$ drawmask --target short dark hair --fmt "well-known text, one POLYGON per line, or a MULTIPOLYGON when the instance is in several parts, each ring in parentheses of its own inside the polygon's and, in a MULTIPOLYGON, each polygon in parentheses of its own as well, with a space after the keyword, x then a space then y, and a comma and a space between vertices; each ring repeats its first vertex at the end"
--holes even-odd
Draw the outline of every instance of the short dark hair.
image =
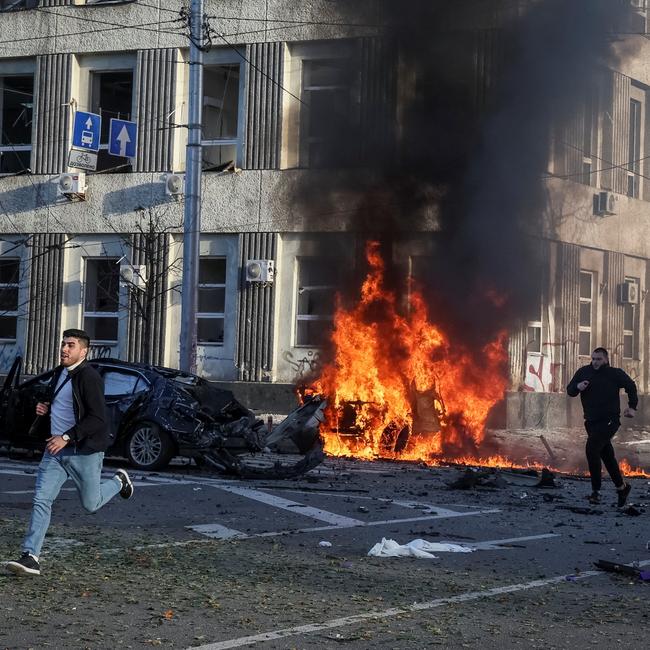
POLYGON ((82 344, 89 349, 91 340, 88 334, 84 330, 76 329, 68 329, 63 332, 63 338, 71 337, 79 339, 82 344))
POLYGON ((608 350, 603 347, 598 347, 593 350, 593 353, 600 353, 604 355, 604 356, 608 358, 608 350))

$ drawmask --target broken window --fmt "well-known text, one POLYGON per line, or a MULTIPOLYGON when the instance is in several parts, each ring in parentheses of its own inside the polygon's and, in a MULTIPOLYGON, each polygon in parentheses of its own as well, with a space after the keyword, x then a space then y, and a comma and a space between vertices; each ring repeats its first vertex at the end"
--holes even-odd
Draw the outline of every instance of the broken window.
POLYGON ((11 174, 29 170, 32 145, 32 117, 34 80, 33 75, 0 76, 0 173, 11 174))
POLYGON ((240 141, 239 124, 240 94, 240 81, 241 73, 239 64, 223 64, 204 66, 203 87, 202 141, 202 165, 204 170, 213 170, 221 168, 230 163, 237 164, 240 141))
POLYGON ((578 352, 580 356, 590 356, 592 351, 593 301, 594 273, 589 271, 580 271, 579 278, 579 350, 578 352))
POLYGON ((352 81, 350 61, 346 57, 316 60, 303 59, 302 74, 302 104, 300 110, 300 167, 323 167, 339 165, 345 161, 349 143, 352 81))
POLYGON ((20 260, 18 259, 0 259, 0 339, 5 340, 15 340, 17 328, 20 260))
POLYGON ((224 339, 225 309, 226 281, 226 257, 201 257, 199 264, 198 300, 197 319, 197 342, 201 344, 214 344, 223 345, 224 339))
POLYGON ((113 343, 118 341, 119 294, 120 287, 119 258, 104 258, 96 259, 86 258, 85 263, 84 307, 84 329, 89 335, 93 342, 102 342, 113 343))
POLYGON ((135 394, 143 391, 149 389, 149 384, 140 373, 129 372, 120 370, 106 370, 103 372, 104 386, 104 396, 121 396, 135 394))
MULTIPOLYGON (((624 310, 623 317, 623 358, 627 359, 631 359, 635 358, 637 334, 637 305, 632 303, 625 303, 623 306, 624 310)), ((625 277, 625 283, 638 286, 638 278, 625 277)))
POLYGON ((342 267, 341 260, 319 257, 304 257, 298 259, 298 278, 295 346, 300 347, 318 347, 322 345, 331 331, 335 307, 335 299, 342 267))
POLYGON ((91 112, 101 115, 100 149, 98 155, 97 171, 111 170, 117 173, 132 172, 132 166, 129 158, 115 156, 108 154, 110 127, 111 118, 126 120, 130 120, 133 108, 133 70, 125 71, 95 71, 91 73, 91 112))
POLYGON ((39 0, 0 0, 0 11, 10 11, 19 10, 30 9, 38 7, 39 0))

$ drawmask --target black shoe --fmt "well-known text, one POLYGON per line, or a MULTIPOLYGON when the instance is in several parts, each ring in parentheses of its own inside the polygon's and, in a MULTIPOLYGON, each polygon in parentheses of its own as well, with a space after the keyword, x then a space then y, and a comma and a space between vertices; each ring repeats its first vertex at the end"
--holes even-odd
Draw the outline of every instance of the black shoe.
POLYGON ((600 494, 598 491, 594 491, 587 497, 590 504, 594 505, 598 505, 601 503, 601 499, 600 494))
POLYGON ((622 489, 617 489, 617 493, 618 497, 617 507, 620 508, 624 507, 626 503, 631 490, 631 484, 626 483, 622 489))
POLYGON ((24 552, 18 561, 11 561, 6 564, 7 569, 17 575, 40 575, 40 566, 38 561, 31 555, 27 552, 24 552))
POLYGON ((134 492, 134 487, 132 482, 127 472, 121 468, 116 471, 115 477, 119 479, 122 485, 119 493, 122 498, 128 499, 132 497, 134 492))

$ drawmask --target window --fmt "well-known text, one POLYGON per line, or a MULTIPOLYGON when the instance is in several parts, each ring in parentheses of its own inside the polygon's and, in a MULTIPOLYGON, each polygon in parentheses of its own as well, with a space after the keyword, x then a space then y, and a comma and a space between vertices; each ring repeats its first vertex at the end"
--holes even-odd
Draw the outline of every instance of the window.
POLYGON ((84 329, 89 335, 93 342, 104 342, 113 343, 118 341, 119 295, 119 258, 108 258, 92 259, 86 258, 85 263, 86 267, 84 295, 84 329))
POLYGON ((639 196, 639 186, 641 158, 641 128, 642 106, 641 102, 633 99, 630 103, 629 147, 628 162, 628 186, 627 195, 638 199, 639 196))
POLYGON ((295 345, 299 347, 317 347, 323 344, 331 329, 335 307, 335 298, 338 282, 343 264, 329 258, 317 257, 306 257, 297 259, 298 267, 298 278, 295 345))
POLYGON ((204 66, 203 89, 202 141, 202 165, 204 170, 215 170, 231 162, 236 164, 239 158, 240 134, 239 120, 240 98, 240 64, 208 65, 204 66))
POLYGON ((345 58, 331 58, 333 59, 304 60, 302 67, 302 101, 300 119, 300 165, 304 167, 323 167, 342 164, 345 160, 345 153, 349 148, 352 79, 350 61, 345 58))
POLYGON ((34 80, 33 75, 0 76, 0 173, 10 174, 28 170, 30 166, 31 148, 33 93, 34 80))
POLYGON ((100 114, 102 118, 101 124, 100 147, 98 158, 97 171, 113 169, 117 172, 131 172, 131 164, 130 159, 114 156, 107 153, 111 118, 130 120, 132 114, 133 92, 133 73, 131 69, 125 71, 92 71, 91 76, 91 112, 100 114))
POLYGON ((146 390, 149 386, 148 382, 138 373, 130 373, 125 371, 109 370, 105 370, 103 374, 104 384, 104 396, 121 396, 135 394, 146 390))
MULTIPOLYGON (((628 359, 635 359, 637 334, 637 305, 632 303, 624 303, 623 328, 623 358, 628 359)), ((624 281, 628 284, 633 284, 638 286, 638 279, 634 278, 626 277, 624 281)), ((639 295, 637 290, 636 295, 639 295)))
POLYGON ((596 100, 593 92, 590 92, 585 101, 583 109, 583 116, 582 153, 583 157, 582 162, 582 175, 581 182, 586 185, 596 185, 592 172, 593 154, 597 149, 597 144, 595 140, 597 136, 597 129, 594 129, 594 117, 597 108, 595 104, 596 100))
POLYGON ((0 339, 15 340, 16 336, 18 312, 18 301, 19 283, 20 261, 17 259, 0 259, 0 339))
POLYGON ((197 317, 197 343, 202 344, 214 344, 223 345, 224 337, 226 278, 226 258, 217 258, 201 257, 199 264, 198 302, 197 317))
POLYGON ((594 273, 587 271, 580 271, 579 280, 579 347, 578 354, 581 356, 590 356, 592 349, 593 299, 594 273))
POLYGON ((0 11, 7 11, 29 9, 37 7, 39 3, 39 0, 0 0, 0 11))

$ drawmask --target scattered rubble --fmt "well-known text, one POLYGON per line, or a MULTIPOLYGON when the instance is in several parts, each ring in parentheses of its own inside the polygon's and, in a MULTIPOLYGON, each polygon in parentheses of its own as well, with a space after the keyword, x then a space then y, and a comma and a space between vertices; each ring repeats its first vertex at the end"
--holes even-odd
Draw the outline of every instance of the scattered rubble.
POLYGON ((381 557, 414 557, 422 559, 437 559, 437 556, 432 554, 435 552, 470 553, 477 549, 471 548, 457 544, 428 542, 422 539, 416 539, 404 545, 398 544, 395 540, 382 538, 381 542, 374 545, 368 552, 368 556, 381 557))

